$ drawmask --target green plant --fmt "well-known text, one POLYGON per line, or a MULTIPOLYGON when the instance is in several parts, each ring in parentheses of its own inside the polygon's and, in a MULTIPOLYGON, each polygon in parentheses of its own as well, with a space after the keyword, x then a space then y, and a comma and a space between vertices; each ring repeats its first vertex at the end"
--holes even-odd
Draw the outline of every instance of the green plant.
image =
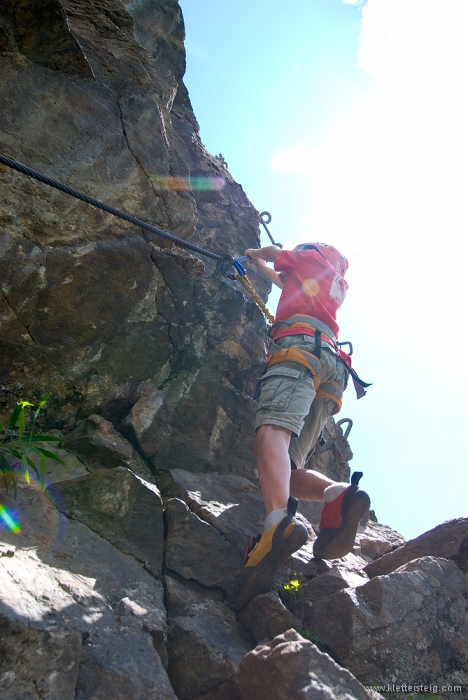
POLYGON ((27 401, 20 401, 10 416, 7 428, 0 422, 0 477, 6 490, 11 484, 16 497, 18 477, 23 477, 28 484, 30 483, 30 474, 29 469, 33 470, 37 477, 41 488, 45 489, 45 478, 48 459, 64 464, 62 459, 48 450, 38 446, 38 443, 49 442, 59 442, 60 438, 49 435, 35 434, 36 422, 39 414, 49 398, 49 394, 45 394, 39 403, 33 415, 30 428, 26 431, 26 410, 34 405, 27 401), (39 469, 30 457, 35 454, 39 455, 39 469))
POLYGON ((323 644, 323 640, 316 634, 314 629, 311 627, 302 630, 301 635, 306 639, 317 645, 321 645, 323 644))

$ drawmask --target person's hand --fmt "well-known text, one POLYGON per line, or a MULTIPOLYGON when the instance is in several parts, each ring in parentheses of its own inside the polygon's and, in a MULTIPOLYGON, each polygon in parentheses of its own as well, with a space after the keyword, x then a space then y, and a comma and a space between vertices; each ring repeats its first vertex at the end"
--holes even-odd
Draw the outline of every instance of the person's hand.
POLYGON ((253 260, 257 259, 255 256, 257 249, 253 249, 249 248, 244 251, 244 255, 249 257, 253 260))

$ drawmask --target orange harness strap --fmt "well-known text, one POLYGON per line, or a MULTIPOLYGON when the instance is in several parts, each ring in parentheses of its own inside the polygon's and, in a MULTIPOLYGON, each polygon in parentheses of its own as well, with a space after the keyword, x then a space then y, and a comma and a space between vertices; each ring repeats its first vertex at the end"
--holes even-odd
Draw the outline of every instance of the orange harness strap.
MULTIPOLYGON (((358 399, 366 394, 365 388, 372 385, 360 379, 355 370, 351 366, 351 360, 352 346, 349 354, 345 353, 340 347, 349 343, 338 343, 331 330, 324 324, 312 317, 300 314, 295 314, 285 321, 277 321, 274 325, 272 331, 281 324, 289 329, 296 328, 306 328, 310 334, 331 346, 345 366, 347 371, 352 376, 358 399), (331 335, 326 335, 321 328, 328 329, 331 335)), ((339 385, 330 387, 328 382, 323 384, 320 391, 320 380, 317 387, 317 377, 322 374, 316 370, 317 357, 299 349, 290 348, 286 350, 282 350, 271 356, 268 362, 269 365, 287 359, 302 365, 311 371, 318 397, 327 398, 335 402, 337 408, 336 413, 341 409, 343 393, 339 385), (312 358, 309 363, 308 357, 312 358)))
POLYGON ((268 367, 279 362, 286 361, 294 362, 303 366, 311 372, 313 378, 315 391, 317 391, 321 383, 322 367, 320 360, 313 354, 297 348, 289 348, 285 349, 282 349, 270 356, 268 360, 268 367))
POLYGON ((335 410, 332 411, 331 415, 335 415, 341 410, 342 406, 342 401, 343 391, 340 385, 336 381, 330 380, 322 383, 317 391, 316 397, 318 398, 329 399, 335 403, 335 410))
POLYGON ((331 415, 334 415, 340 411, 342 407, 342 401, 343 391, 340 385, 336 382, 332 380, 321 382, 322 370, 322 366, 320 360, 313 354, 297 348, 289 348, 280 350, 269 357, 267 366, 271 366, 279 362, 288 361, 299 364, 309 370, 312 376, 317 398, 329 399, 334 402, 336 407, 331 415))

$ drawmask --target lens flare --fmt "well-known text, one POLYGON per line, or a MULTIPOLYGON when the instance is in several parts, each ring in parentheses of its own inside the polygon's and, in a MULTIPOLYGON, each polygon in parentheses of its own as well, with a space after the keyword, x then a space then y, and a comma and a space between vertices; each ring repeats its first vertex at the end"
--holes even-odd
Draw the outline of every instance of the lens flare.
POLYGON ((162 191, 221 191, 225 185, 225 180, 220 177, 176 177, 168 176, 150 175, 149 180, 156 188, 162 191))
POLYGON ((302 285, 302 289, 303 293, 307 296, 312 297, 316 296, 320 292, 320 287, 317 281, 313 279, 308 279, 303 281, 302 285))
POLYGON ((19 523, 19 519, 12 510, 0 504, 0 526, 2 525, 9 530, 15 534, 20 535, 21 533, 21 527, 19 523))

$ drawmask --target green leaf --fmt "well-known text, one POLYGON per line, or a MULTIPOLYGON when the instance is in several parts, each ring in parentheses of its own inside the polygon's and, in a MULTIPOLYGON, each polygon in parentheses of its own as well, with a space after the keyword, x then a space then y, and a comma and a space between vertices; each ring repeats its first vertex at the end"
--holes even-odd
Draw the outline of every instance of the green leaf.
POLYGON ((32 468, 38 478, 40 478, 40 474, 36 466, 33 461, 28 458, 27 461, 28 465, 32 468))
POLYGON ((42 398, 38 406, 38 411, 44 407, 50 396, 49 392, 42 397, 42 398))
POLYGON ((6 452, 10 454, 20 460, 22 460, 23 454, 23 452, 12 447, 8 446, 4 446, 2 449, 6 452))
POLYGON ((35 428, 36 421, 41 410, 46 403, 49 397, 49 394, 45 394, 42 398, 34 414, 31 430, 31 437, 33 433, 35 428))
POLYGON ((35 447, 30 447, 30 451, 32 451, 45 456, 48 458, 53 460, 62 464, 65 464, 63 460, 59 457, 53 453, 43 448, 35 447))
POLYGON ((22 457, 22 462, 23 470, 22 474, 27 484, 30 484, 30 479, 28 467, 28 461, 29 461, 26 453, 24 453, 22 457))
POLYGON ((28 443, 41 442, 60 442, 62 438, 46 435, 33 435, 28 439, 28 443))
POLYGON ((20 401, 17 405, 10 418, 10 427, 13 431, 17 423, 18 426, 18 430, 21 438, 24 431, 25 417, 25 407, 34 405, 27 401, 20 401))
POLYGON ((45 455, 41 455, 40 464, 40 486, 43 491, 45 488, 45 482, 47 463, 47 458, 45 455))
POLYGON ((4 474, 5 472, 10 473, 11 471, 11 467, 7 460, 6 459, 0 451, 0 469, 4 474))
POLYGON ((22 403, 18 403, 18 404, 11 415, 9 421, 9 426, 11 430, 14 430, 19 415, 22 410, 24 413, 24 407, 20 404, 22 403))
POLYGON ((25 424, 25 408, 23 404, 26 402, 21 402, 21 409, 19 413, 17 422, 18 428, 19 437, 22 438, 24 432, 25 424))
POLYGON ((3 423, 0 422, 0 431, 1 433, 4 429, 4 427, 3 423))

